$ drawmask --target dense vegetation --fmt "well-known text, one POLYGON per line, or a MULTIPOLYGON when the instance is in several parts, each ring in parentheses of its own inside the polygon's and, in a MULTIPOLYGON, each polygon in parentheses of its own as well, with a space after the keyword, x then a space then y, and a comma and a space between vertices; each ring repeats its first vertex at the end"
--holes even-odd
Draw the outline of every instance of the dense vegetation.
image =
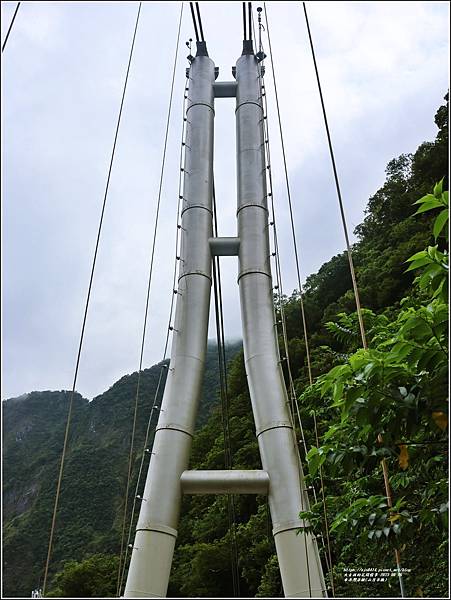
MULTIPOLYGON (((358 238, 353 250, 370 350, 362 351, 346 253, 334 257, 307 279, 304 298, 310 339, 314 385, 309 388, 297 290, 284 300, 291 368, 299 403, 308 455, 300 448, 318 499, 307 515, 313 531, 326 537, 320 480, 321 473, 329 523, 333 576, 326 575, 337 596, 390 597, 400 594, 396 576, 382 583, 346 583, 344 568, 395 567, 394 550, 398 550, 402 567, 412 570, 403 575, 408 596, 446 596, 447 434, 447 228, 447 179, 440 183, 448 166, 448 107, 442 106, 434 118, 439 130, 435 141, 423 143, 413 155, 403 155, 388 164, 386 182, 369 200, 364 221, 356 230, 358 238), (388 506, 380 460, 386 461, 394 506, 388 506), (314 416, 318 424, 319 444, 315 440, 314 416)), ((122 380, 90 404, 78 398, 63 491, 55 551, 53 595, 80 596, 113 595, 117 560, 121 499, 126 471, 125 458, 135 374, 122 380)), ((57 461, 68 394, 53 392, 5 402, 5 591, 12 595, 27 594, 38 585, 44 561, 57 461)), ((169 591, 173 597, 230 597, 233 592, 230 572, 232 531, 229 525, 225 497, 185 497, 169 591)), ((235 498, 241 596, 281 597, 282 591, 265 497, 241 496, 235 498)), ((230 430, 234 468, 261 468, 241 351, 229 364, 230 430)), ((194 439, 191 468, 224 468, 222 420, 219 404, 210 398, 202 425, 194 439)), ((159 369, 147 370, 146 387, 142 396, 143 412, 153 394, 159 369)), ((142 439, 145 416, 139 434, 142 439)))
MULTIPOLYGON (((288 331, 290 362, 298 395, 309 460, 310 480, 321 499, 318 470, 321 465, 330 531, 335 594, 343 596, 399 596, 398 579, 394 577, 383 583, 345 583, 344 568, 395 568, 394 547, 400 551, 401 567, 412 570, 403 576, 407 595, 445 596, 447 592, 446 569, 447 461, 447 291, 447 256, 442 252, 447 245, 444 215, 447 211, 446 181, 434 188, 447 172, 447 105, 439 108, 435 120, 439 130, 436 140, 422 144, 413 155, 404 155, 388 163, 386 183, 369 201, 364 222, 356 230, 358 240, 353 249, 370 350, 362 351, 346 253, 333 258, 307 280, 304 299, 310 336, 313 375, 324 377, 309 389, 298 292, 285 299, 284 308, 288 331), (380 460, 384 457, 388 468, 394 508, 388 508, 380 460), (313 411, 318 423, 321 448, 316 448, 313 411), (414 282, 418 267, 423 273, 418 282, 414 282), (383 444, 376 442, 380 432, 383 444), (414 205, 424 195, 425 201, 414 205)), ((186 498, 169 593, 175 596, 226 596, 232 593, 230 570, 230 532, 223 498, 186 498)), ((241 596, 282 596, 282 591, 264 498, 236 497, 241 596)), ((231 426, 235 468, 260 468, 242 356, 237 357, 230 368, 231 426)), ((223 464, 220 414, 213 415, 194 441, 193 468, 220 468, 223 464)), ((322 502, 317 503, 308 515, 315 533, 325 535, 322 502)))
MULTIPOLYGON (((122 378, 107 391, 89 402, 78 394, 75 400, 57 523, 52 565, 52 574, 62 567, 63 561, 78 561, 95 554, 114 554, 118 552, 131 430, 132 416, 136 391, 137 373, 122 378)), ((70 394, 64 391, 54 392, 45 391, 32 393, 3 402, 3 556, 4 560, 3 593, 7 596, 29 596, 42 582, 55 490, 70 394)), ((149 414, 161 371, 164 379, 167 371, 160 364, 144 370, 141 377, 134 464, 139 464, 149 414)), ((217 401, 218 378, 216 345, 208 344, 205 378, 198 419, 198 427, 202 426, 217 401)), ((226 353, 229 358, 239 351, 241 343, 227 345, 226 353)))

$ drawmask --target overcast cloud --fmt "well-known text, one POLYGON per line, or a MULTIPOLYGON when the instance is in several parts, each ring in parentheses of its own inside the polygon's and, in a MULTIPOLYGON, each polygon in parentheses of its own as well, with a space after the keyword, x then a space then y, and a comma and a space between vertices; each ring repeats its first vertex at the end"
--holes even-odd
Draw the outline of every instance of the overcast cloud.
MULTIPOLYGON (((3 398, 35 390, 71 388, 88 280, 118 110, 138 2, 22 2, 2 59, 2 124, 3 398)), ((448 88, 448 2, 309 2, 308 8, 350 229, 362 220, 366 201, 383 184, 385 164, 400 153, 414 151, 421 142, 435 138, 433 118, 448 88)), ((105 390, 122 375, 137 369, 165 123, 180 3, 144 2, 140 21, 111 182, 77 388, 89 399, 105 390)), ((303 14, 300 2, 267 2, 303 276, 316 271, 322 263, 343 250, 344 243, 303 14)), ((144 366, 149 366, 162 358, 172 284, 184 74, 187 65, 185 41, 193 35, 188 2, 184 12, 159 231, 144 366)), ((215 170, 220 235, 236 235, 236 191, 234 99, 220 99, 216 103, 215 170)), ((218 80, 231 80, 231 69, 241 52, 241 2, 200 2, 209 54, 221 71, 218 80)), ((272 163, 285 292, 297 288, 270 66, 266 61, 272 163)), ((226 337, 241 337, 235 259, 223 259, 226 337)), ((17 2, 2 2, 2 41, 17 2)))

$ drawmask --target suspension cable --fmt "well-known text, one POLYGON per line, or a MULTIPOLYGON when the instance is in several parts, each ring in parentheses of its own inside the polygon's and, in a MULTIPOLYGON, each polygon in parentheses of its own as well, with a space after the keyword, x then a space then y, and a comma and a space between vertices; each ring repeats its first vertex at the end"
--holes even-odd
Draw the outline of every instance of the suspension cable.
POLYGON ((16 6, 12 19, 7 32, 6 35, 4 42, 3 41, 1 52, 3 53, 4 50, 13 25, 21 2, 19 1, 16 6))
POLYGON ((196 2, 196 10, 198 21, 200 34, 201 40, 203 43, 205 41, 204 38, 202 23, 199 6, 199 4, 200 3, 196 2))
MULTIPOLYGON (((175 300, 177 274, 178 252, 180 236, 180 230, 177 225, 176 231, 175 244, 175 256, 172 285, 173 292, 171 295, 171 299, 165 344, 163 352, 163 356, 160 362, 161 366, 158 382, 148 420, 139 469, 129 524, 127 543, 125 550, 125 558, 123 562, 120 585, 119 589, 122 590, 123 581, 127 562, 128 550, 130 546, 131 535, 136 506, 143 468, 144 460, 149 450, 148 444, 154 411, 159 409, 157 404, 164 371, 169 368, 166 362, 169 343, 169 338, 171 331, 171 324, 173 315, 175 300)), ((182 128, 179 165, 179 179, 178 198, 176 215, 178 224, 180 217, 180 209, 182 196, 182 177, 183 149, 186 147, 184 142, 185 126, 186 119, 184 117, 182 128)), ((182 113, 185 114, 186 101, 188 96, 185 93, 182 113)), ((185 82, 185 91, 188 91, 189 76, 185 82)))
MULTIPOLYGON (((347 249, 348 258, 359 324, 362 343, 362 346, 366 351, 368 348, 359 294, 348 231, 339 181, 331 138, 319 74, 307 11, 305 2, 302 2, 305 19, 316 77, 322 110, 333 171, 343 228, 347 249)), ((386 460, 383 458, 381 462, 384 483, 388 505, 392 506, 392 497, 386 460)), ((398 549, 395 549, 395 560, 397 564, 401 596, 405 596, 402 574, 400 568, 400 557, 398 549)), ((384 442, 380 432, 377 438, 379 443, 384 442)))
POLYGON ((178 54, 180 35, 183 13, 183 1, 181 4, 179 21, 177 35, 174 61, 168 108, 160 174, 155 216, 153 236, 148 275, 148 281, 142 331, 137 383, 135 399, 133 421, 129 455, 127 479, 124 504, 124 510, 121 539, 120 555, 118 568, 117 587, 117 595, 120 596, 120 585, 121 563, 124 550, 124 543, 127 518, 128 499, 132 469, 134 445, 139 397, 143 358, 145 344, 152 278, 159 219, 163 181, 165 169, 167 146, 172 106, 174 86, 178 54))
MULTIPOLYGON (((258 75, 261 93, 262 105, 264 137, 266 168, 268 174, 269 180, 270 191, 268 195, 271 199, 271 201, 275 250, 278 249, 277 234, 275 224, 275 217, 272 187, 272 175, 269 148, 269 130, 267 120, 267 104, 263 73, 259 68, 258 75)), ((291 426, 293 446, 297 459, 300 474, 302 474, 302 464, 298 448, 298 442, 296 438, 295 426, 293 413, 288 400, 288 415, 290 420, 291 426)), ((280 262, 278 262, 278 250, 275 252, 276 260, 276 278, 277 282, 276 289, 278 290, 279 306, 283 307, 282 301, 280 271, 280 262)), ((303 536, 308 580, 309 596, 312 597, 312 593, 309 560, 306 535, 305 531, 303 536)), ((286 334, 284 336, 284 341, 287 364, 290 382, 290 391, 291 401, 293 404, 293 393, 294 387, 291 372, 286 334)), ((308 497, 306 494, 305 484, 303 485, 300 478, 301 506, 301 510, 305 510, 308 505, 308 497)), ((250 14, 251 22, 250 27, 254 28, 254 39, 255 35, 254 20, 250 14)), ((277 321, 275 311, 274 312, 275 325, 277 328, 277 321)), ((282 317, 282 329, 284 321, 282 317)))
MULTIPOLYGON (((252 31, 254 27, 253 17, 252 12, 252 2, 248 2, 246 7, 246 2, 242 2, 243 31, 243 37, 244 41, 252 41, 252 31)), ((255 30, 254 32, 254 39, 255 37, 255 30)))
MULTIPOLYGON (((279 310, 281 315, 281 320, 285 354, 292 402, 292 410, 294 413, 294 402, 296 402, 296 407, 301 434, 305 452, 307 454, 307 448, 297 402, 297 397, 291 370, 291 363, 289 355, 288 342, 285 313, 283 302, 282 274, 280 260, 280 255, 278 243, 277 229, 274 202, 274 189, 272 177, 271 158, 269 142, 269 127, 268 120, 264 118, 265 128, 265 142, 268 168, 269 186, 270 190, 268 195, 271 199, 271 203, 275 259, 277 285, 279 310)), ((263 100, 264 114, 268 115, 268 108, 264 76, 260 75, 263 100)), ((306 331, 304 328, 304 337, 306 337, 306 331)), ((308 344, 306 348, 308 353, 308 344)))
MULTIPOLYGON (((224 320, 223 313, 222 290, 219 257, 215 256, 212 263, 213 271, 213 283, 216 329, 218 352, 218 359, 220 382, 220 390, 222 414, 222 420, 224 443, 224 447, 225 469, 232 469, 232 454, 229 421, 229 400, 227 380, 227 364, 225 350, 224 320)), ((232 582, 234 597, 240 597, 240 590, 238 560, 238 550, 236 534, 236 519, 235 504, 233 495, 227 493, 227 509, 229 525, 229 530, 231 533, 231 560, 232 582)), ((218 234, 215 189, 213 184, 213 234, 216 238, 218 234)))
MULTIPOLYGON (((347 248, 348 257, 359 323, 363 349, 368 349, 357 283, 353 261, 347 226, 335 160, 322 90, 316 59, 306 6, 304 1, 302 2, 312 57, 314 65, 326 132, 334 176, 341 217, 347 248)), ((384 457, 381 462, 384 484, 388 506, 392 506, 392 494, 389 480, 388 467, 384 457)), ((400 558, 399 549, 394 549, 396 565, 397 565, 401 597, 405 597, 405 593, 400 563, 400 558)), ((383 443, 382 435, 379 433, 377 437, 379 443, 383 443)))
POLYGON ((140 1, 138 9, 125 78, 119 112, 116 127, 106 184, 96 242, 84 312, 77 357, 67 419, 63 446, 54 505, 44 576, 42 592, 44 597, 46 588, 55 527, 66 452, 74 398, 83 343, 85 329, 96 263, 101 233, 108 193, 110 180, 122 113, 132 58, 140 15, 142 3, 140 1))
POLYGON ((363 349, 368 349, 360 301, 360 299, 354 267, 351 248, 341 192, 336 165, 327 116, 317 64, 309 23, 305 2, 302 2, 313 61, 315 70, 318 88, 325 126, 333 172, 343 228, 346 244, 349 263, 354 293, 359 323, 363 349))
POLYGON ((279 127, 284 167, 286 185, 290 217, 293 245, 295 257, 296 268, 299 292, 301 313, 304 335, 304 341, 306 349, 306 355, 308 372, 310 385, 313 384, 309 346, 307 330, 301 280, 299 255, 297 246, 291 195, 288 174, 287 164, 280 109, 275 72, 273 56, 271 42, 268 19, 265 1, 264 4, 265 19, 268 41, 274 87, 275 96, 279 127))
MULTIPOLYGON (((335 588, 333 571, 333 567, 329 527, 328 517, 325 494, 323 473, 322 469, 322 465, 319 465, 319 473, 320 477, 321 489, 323 508, 325 527, 327 546, 327 550, 329 558, 329 570, 330 580, 332 591, 333 597, 335 597, 335 588)), ((313 411, 314 425, 315 434, 316 440, 316 444, 317 450, 319 447, 319 440, 317 422, 316 415, 316 411, 313 411)))
MULTIPOLYGON (((290 420, 293 428, 294 436, 294 443, 301 470, 302 470, 300 457, 298 453, 294 422, 294 411, 296 410, 299 426, 305 454, 307 454, 307 448, 295 390, 292 375, 287 333, 285 311, 283 303, 283 289, 278 241, 274 201, 271 164, 270 160, 269 137, 269 129, 266 118, 266 144, 267 163, 270 168, 268 169, 269 185, 269 195, 271 199, 271 214, 273 230, 273 234, 276 274, 276 282, 278 306, 281 318, 282 334, 285 356, 287 364, 291 402, 291 408, 289 407, 290 420)), ((302 509, 304 509, 304 496, 305 490, 302 490, 302 509)), ((316 503, 317 501, 315 487, 313 487, 313 493, 316 503)), ((310 574, 308 570, 310 595, 311 595, 310 574)), ((267 110, 266 97, 265 99, 265 113, 267 110)), ((308 555, 306 550, 307 566, 308 564, 308 555)), ((326 561, 329 571, 330 568, 326 557, 326 561)), ((264 83, 262 83, 263 88, 264 90, 264 83)), ((277 327, 277 320, 275 324, 277 327)))
MULTIPOLYGON (((281 317, 282 331, 292 402, 292 413, 294 409, 293 402, 294 402, 305 454, 307 456, 307 449, 298 402, 291 371, 285 313, 283 299, 282 276, 277 234, 271 166, 269 139, 269 126, 266 118, 266 138, 265 142, 267 157, 271 200, 276 272, 279 310, 281 317)), ((330 574, 332 591, 335 595, 332 568, 332 559, 328 527, 327 510, 325 502, 322 473, 320 473, 324 512, 325 525, 328 551, 325 555, 326 564, 330 574)), ((286 181, 291 217, 294 251, 295 249, 299 288, 301 288, 300 279, 299 263, 291 206, 291 201, 287 167, 284 159, 286 181)), ((302 289, 300 289, 301 310, 308 365, 310 385, 312 385, 312 375, 305 315, 302 299, 302 289)), ((263 77, 262 78, 262 93, 264 100, 265 113, 267 114, 267 100, 263 77)), ((283 149, 284 148, 279 107, 277 102, 281 140, 283 149)), ((270 48, 270 56, 272 65, 274 85, 276 90, 276 84, 274 66, 272 58, 271 45, 270 48)), ((316 416, 314 414, 314 422, 316 438, 318 440, 316 416)), ((269 31, 268 20, 265 5, 265 16, 269 40, 269 31)), ((316 504, 317 500, 315 487, 311 486, 316 504)), ((259 33, 261 41, 261 20, 259 14, 259 33)), ((321 535, 324 549, 324 539, 321 535)), ((285 160, 285 151, 283 154, 285 160)))
POLYGON ((196 41, 198 42, 200 41, 197 23, 196 21, 196 17, 195 15, 193 2, 190 2, 190 7, 192 19, 193 24, 195 33, 196 41))

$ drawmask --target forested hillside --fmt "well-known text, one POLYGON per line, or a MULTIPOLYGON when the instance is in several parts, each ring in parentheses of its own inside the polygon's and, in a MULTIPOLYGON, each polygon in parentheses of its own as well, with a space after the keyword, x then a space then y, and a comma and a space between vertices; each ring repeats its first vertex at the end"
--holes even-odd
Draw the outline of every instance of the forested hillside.
MULTIPOLYGON (((308 455, 299 447, 310 474, 308 483, 316 487, 317 500, 321 500, 320 464, 330 532, 333 577, 326 577, 336 596, 400 596, 397 576, 381 583, 346 583, 344 568, 395 568, 394 548, 399 550, 401 567, 411 570, 403 575, 407 596, 446 596, 447 592, 447 359, 447 256, 438 251, 447 247, 447 228, 441 216, 442 230, 435 241, 432 230, 437 214, 447 213, 447 195, 436 188, 436 197, 427 196, 448 172, 448 106, 440 107, 434 120, 439 130, 435 141, 423 143, 414 154, 405 154, 388 163, 385 184, 369 199, 364 222, 355 229, 358 239, 353 249, 370 351, 358 351, 361 345, 346 252, 334 257, 306 280, 304 301, 310 339, 313 376, 326 378, 309 389, 298 292, 285 299, 284 310, 287 324, 291 370, 295 380, 308 455), (380 458, 386 459, 395 509, 387 508, 380 458), (415 215, 421 197, 425 195, 434 211, 423 210, 415 215), (431 251, 411 262, 406 260, 431 245, 431 251), (409 264, 425 272, 421 281, 414 282, 419 270, 407 271, 409 264), (317 418, 320 447, 317 451, 313 414, 317 418)), ((230 573, 230 533, 224 498, 186 497, 170 591, 173 596, 227 596, 233 593, 230 573)), ((240 496, 236 498, 241 596, 283 596, 265 498, 240 496)), ((230 369, 231 426, 235 468, 260 468, 242 356, 237 356, 230 369)), ((195 439, 192 468, 220 468, 223 464, 220 414, 216 412, 195 439)), ((316 534, 325 540, 324 505, 319 501, 307 515, 316 534)), ((448 189, 446 176, 441 189, 448 189)), ((325 551, 322 560, 327 572, 325 551)))
MULTIPOLYGON (((80 560, 94 553, 113 553, 118 551, 131 431, 137 380, 137 372, 122 378, 107 391, 90 402, 79 395, 75 398, 54 548, 53 572, 61 568, 64 561, 71 559, 80 560)), ((58 471, 70 394, 66 391, 57 392, 46 391, 32 393, 3 402, 3 495, 4 553, 3 594, 7 596, 28 596, 42 581, 58 471)), ((139 465, 148 419, 161 371, 164 383, 167 371, 160 364, 144 370, 141 376, 134 464, 139 465)), ((204 424, 217 401, 218 377, 216 344, 208 344, 204 386, 198 417, 198 428, 204 424)), ((229 359, 239 351, 241 343, 237 342, 226 346, 226 354, 229 359)))
MULTIPOLYGON (((448 107, 442 105, 434 118, 439 131, 434 141, 423 143, 414 154, 405 154, 388 163, 385 183, 369 200, 364 221, 356 229, 357 240, 353 250, 370 350, 362 351, 346 252, 334 257, 306 280, 304 298, 315 384, 309 388, 298 291, 284 299, 291 369, 298 398, 307 451, 300 447, 309 485, 315 486, 318 501, 306 516, 320 540, 327 539, 320 482, 322 477, 329 528, 333 577, 328 571, 326 551, 322 555, 328 583, 338 597, 391 597, 400 595, 396 576, 380 583, 345 582, 345 568, 393 568, 395 548, 400 554, 407 596, 447 596, 447 341, 447 227, 448 107), (387 463, 394 507, 387 506, 381 464, 383 457, 387 463), (313 426, 317 418, 319 443, 313 426)), ((91 403, 78 397, 62 495, 54 555, 52 595, 87 597, 115 594, 122 494, 125 486, 126 460, 133 392, 137 374, 123 378, 91 403), (77 561, 63 566, 63 560, 77 561)), ((68 393, 47 392, 7 401, 4 408, 5 595, 29 594, 42 576, 68 393)), ((185 497, 168 595, 178 597, 230 597, 233 593, 231 571, 232 530, 229 525, 225 497, 185 497)), ((263 497, 237 496, 235 500, 240 596, 281 597, 282 593, 266 501, 263 497)), ((242 355, 239 351, 229 362, 229 416, 234 469, 261 468, 242 355)), ((204 399, 204 420, 195 437, 190 468, 224 468, 222 416, 217 396, 213 359, 210 354, 208 404, 204 399)), ((160 371, 155 367, 147 371, 141 401, 138 447, 143 438, 146 411, 160 371)))

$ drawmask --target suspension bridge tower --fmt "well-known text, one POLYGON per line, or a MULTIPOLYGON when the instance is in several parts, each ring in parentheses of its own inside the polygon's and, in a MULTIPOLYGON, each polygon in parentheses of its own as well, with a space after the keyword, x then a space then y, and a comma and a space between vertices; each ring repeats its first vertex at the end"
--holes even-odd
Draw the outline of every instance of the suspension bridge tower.
POLYGON ((140 511, 125 590, 125 597, 162 597, 166 596, 177 532, 182 494, 267 494, 275 543, 285 597, 326 597, 326 589, 316 540, 305 528, 307 524, 299 516, 300 510, 308 510, 308 500, 280 360, 275 322, 269 240, 268 198, 266 178, 264 112, 262 98, 262 55, 254 52, 251 30, 251 15, 249 10, 241 55, 233 70, 235 81, 216 82, 217 70, 208 55, 203 35, 197 43, 197 52, 189 67, 189 88, 186 112, 186 146, 181 221, 181 246, 174 333, 170 364, 140 511), (212 263, 215 256, 236 256, 238 260, 238 280, 241 310, 245 365, 263 470, 224 470, 212 471, 188 470, 190 452, 205 363, 212 278, 212 263), (236 97, 237 213, 237 236, 233 238, 213 237, 213 149, 215 98, 236 97))

